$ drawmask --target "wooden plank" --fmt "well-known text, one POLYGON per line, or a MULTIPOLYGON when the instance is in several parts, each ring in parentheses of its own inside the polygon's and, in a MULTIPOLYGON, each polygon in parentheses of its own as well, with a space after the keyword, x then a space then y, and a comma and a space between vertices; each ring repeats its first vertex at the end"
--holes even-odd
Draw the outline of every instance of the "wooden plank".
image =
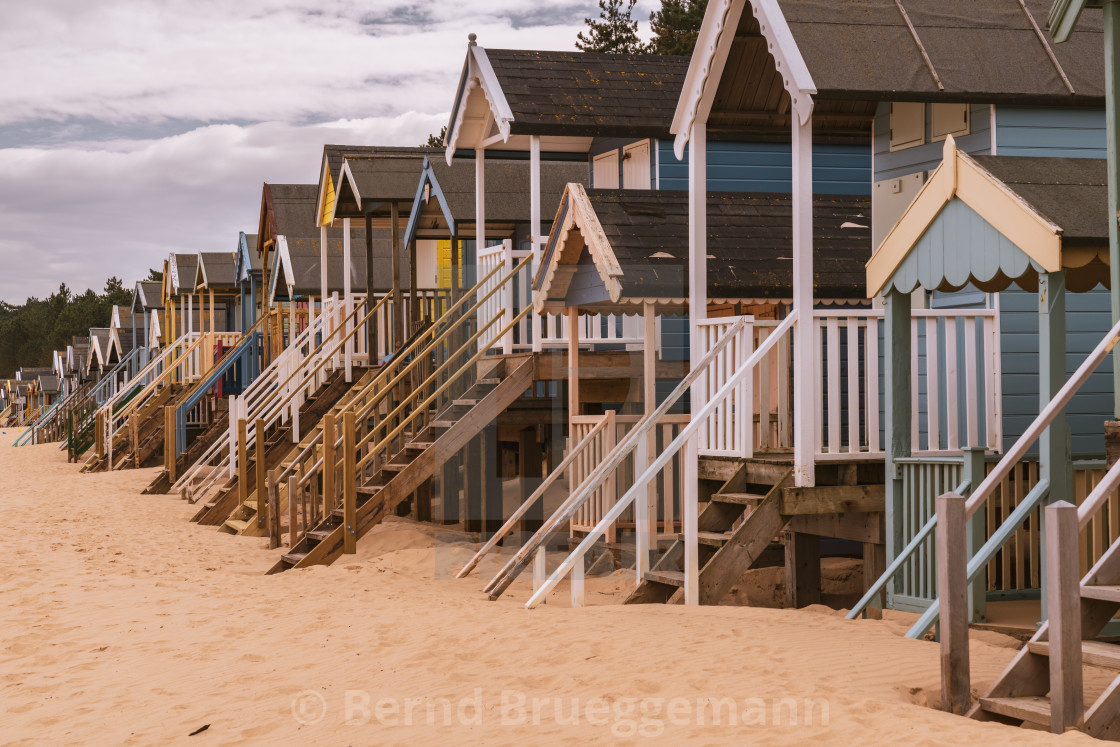
POLYGON ((262 499, 264 495, 262 488, 266 483, 266 457, 265 424, 263 419, 258 418, 255 422, 255 454, 256 492, 258 505, 257 524, 259 528, 267 528, 270 514, 271 506, 266 504, 262 499))
MULTIPOLYGON (((267 480, 267 506, 258 497, 258 521, 261 516, 275 517, 279 515, 279 491, 275 471, 267 480)), ((280 545, 280 539, 278 522, 268 522, 268 533, 270 540, 270 549, 277 549, 280 545)), ((258 487, 257 495, 261 496, 261 491, 258 487)))
POLYGON ((820 536, 794 532, 788 532, 785 545, 786 559, 785 566, 786 584, 786 608, 796 609, 820 603, 820 583, 821 579, 820 556, 820 536))
POLYGON ((341 528, 343 544, 342 550, 343 554, 354 554, 356 550, 356 542, 357 538, 356 529, 356 495, 357 481, 356 466, 357 462, 356 447, 355 413, 351 410, 346 410, 343 417, 344 450, 343 463, 343 496, 344 522, 341 528))
POLYGON ((881 513, 861 513, 854 512, 843 514, 828 514, 795 516, 789 519, 789 527, 791 531, 849 540, 862 543, 880 543, 884 541, 884 530, 885 524, 881 513))
POLYGON ((298 515, 299 495, 298 478, 294 472, 289 476, 287 497, 288 507, 289 535, 289 547, 294 548, 298 540, 298 515))
POLYGON ((335 483, 337 458, 335 445, 337 438, 336 416, 333 411, 328 413, 324 416, 323 429, 323 491, 322 500, 324 517, 329 516, 335 505, 337 496, 335 483))
POLYGON ((248 500, 248 482, 249 472, 247 438, 247 421, 240 417, 237 421, 237 466, 239 502, 244 505, 248 500))
POLYGON ((967 530, 964 498, 954 493, 947 493, 937 497, 937 513, 936 546, 938 597, 940 605, 941 693, 942 710, 961 715, 967 712, 971 704, 968 633, 967 560, 967 530))
POLYGON ((853 486, 822 486, 806 488, 791 487, 783 489, 780 509, 781 513, 790 516, 858 512, 870 512, 883 511, 885 507, 885 485, 855 485, 853 486))
POLYGON ((1046 548, 1047 608, 1049 627, 1050 682, 1051 690, 1050 728, 1053 733, 1060 734, 1080 723, 1083 711, 1082 635, 1078 551, 1078 523, 1077 508, 1069 502, 1061 501, 1045 508, 1046 534, 1046 548))

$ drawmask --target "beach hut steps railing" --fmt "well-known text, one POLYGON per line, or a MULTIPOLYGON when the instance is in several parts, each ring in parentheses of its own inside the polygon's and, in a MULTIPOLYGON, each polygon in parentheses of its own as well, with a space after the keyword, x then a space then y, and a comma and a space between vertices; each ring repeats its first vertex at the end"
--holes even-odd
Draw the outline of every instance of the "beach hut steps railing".
MULTIPOLYGON (((293 512, 297 500, 309 517, 317 510, 307 506, 321 495, 324 502, 323 521, 306 523, 293 534, 289 566, 332 561, 337 542, 322 540, 313 532, 334 533, 322 525, 333 521, 327 508, 338 503, 338 491, 325 490, 325 474, 344 475, 337 484, 346 498, 347 484, 363 490, 361 506, 362 527, 348 523, 355 540, 404 497, 398 486, 416 478, 417 471, 434 470, 458 450, 449 445, 474 426, 483 427, 508 405, 505 398, 521 396, 531 383, 531 360, 518 367, 498 384, 488 382, 478 369, 500 340, 533 311, 530 305, 511 318, 505 309, 494 310, 488 302, 502 292, 531 263, 528 256, 500 276, 504 266, 494 267, 391 365, 342 413, 344 425, 351 416, 362 426, 352 434, 354 451, 347 451, 345 424, 340 438, 325 446, 324 457, 307 466, 298 477, 289 476, 287 502, 293 512), (399 460, 427 466, 410 470, 399 460), (488 320, 482 316, 486 309, 496 311, 488 320), (368 509, 374 502, 380 506, 379 512, 368 509), (511 395, 518 381, 525 385, 511 395), (477 397, 465 394, 478 387, 477 397), (400 480, 386 473, 400 472, 400 480)), ((281 490, 275 482, 270 484, 270 507, 281 490)), ((271 530, 275 545, 280 541, 278 517, 271 530)))
MULTIPOLYGON (((643 418, 617 445, 570 495, 544 524, 495 577, 490 586, 490 599, 497 599, 536 555, 544 550, 549 535, 559 527, 567 525, 581 506, 609 480, 625 459, 633 455, 637 458, 636 476, 633 484, 547 579, 540 580, 525 607, 532 608, 541 603, 563 578, 572 573, 572 599, 574 606, 583 604, 583 565, 586 554, 628 507, 634 504, 637 528, 636 537, 636 586, 641 583, 648 568, 650 538, 644 528, 648 527, 648 505, 644 499, 649 484, 670 462, 689 439, 698 436, 708 419, 741 385, 773 348, 793 328, 797 315, 791 314, 777 326, 773 334, 754 351, 707 401, 703 406, 693 412, 690 421, 656 458, 637 450, 645 448, 652 431, 694 384, 707 375, 735 338, 749 325, 749 319, 743 316, 725 330, 725 334, 715 342, 674 390, 653 412, 643 418)), ((698 567, 694 544, 685 556, 686 598, 693 602, 697 597, 698 567)), ((696 506, 686 500, 682 507, 685 536, 696 531, 696 506)))
POLYGON ((291 423, 293 443, 300 441, 298 412, 303 399, 321 386, 331 371, 344 367, 349 371, 354 341, 362 333, 364 324, 380 309, 387 296, 363 316, 364 304, 359 302, 347 315, 345 304, 333 298, 324 303, 324 310, 282 351, 241 396, 230 398, 230 426, 171 488, 193 503, 209 492, 222 479, 233 479, 237 474, 237 439, 235 427, 240 419, 250 424, 247 447, 255 447, 258 421, 265 430, 284 423, 291 423))
MULTIPOLYGON (((1016 465, 1020 463, 1029 450, 1120 341, 1120 323, 1117 323, 1086 358, 1055 396, 1025 430, 994 468, 974 487, 965 504, 965 518, 970 519, 990 498, 1016 465)), ((1001 548, 1014 536, 1026 519, 1049 494, 1049 480, 1043 475, 1023 499, 995 530, 988 529, 988 538, 974 553, 970 553, 967 565, 967 580, 974 584, 1001 548)), ((928 535, 936 529, 935 516, 891 563, 883 574, 846 616, 853 619, 863 613, 866 607, 917 549, 928 535)), ((939 601, 935 598, 907 633, 907 637, 920 638, 938 621, 939 601)))
MULTIPOLYGON (((1088 572, 1080 572, 1078 534, 1086 532, 1120 487, 1120 462, 1113 465, 1079 507, 1062 501, 1045 508, 1047 569, 1046 620, 996 680, 973 704, 968 669, 968 637, 942 638, 942 693, 951 710, 979 720, 996 720, 1012 724, 1040 726, 1060 735, 1073 727, 1101 739, 1116 740, 1120 735, 1120 645, 1100 639, 1120 609, 1120 542, 1113 542, 1088 572), (1113 670, 1112 680, 1086 709, 1084 666, 1113 670)), ((946 531, 958 545, 967 531, 963 514, 959 508, 956 517, 943 513, 937 531, 946 531)), ((966 613, 954 599, 943 611, 943 623, 965 631, 966 613)), ((944 569, 959 580, 967 573, 960 558, 954 558, 957 567, 944 569)))

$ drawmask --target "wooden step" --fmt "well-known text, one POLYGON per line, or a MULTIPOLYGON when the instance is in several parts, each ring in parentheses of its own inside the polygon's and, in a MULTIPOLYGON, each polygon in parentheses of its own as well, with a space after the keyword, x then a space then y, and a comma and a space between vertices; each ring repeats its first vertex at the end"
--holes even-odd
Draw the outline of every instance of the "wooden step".
MULTIPOLYGON (((732 537, 730 533, 706 531, 697 531, 698 543, 716 547, 722 547, 725 542, 732 537)), ((684 533, 677 533, 677 540, 684 543, 684 533)))
POLYGON ((643 574, 644 579, 651 582, 680 587, 684 586, 684 576, 683 572, 675 571, 650 570, 643 574))
POLYGON ((333 533, 334 529, 332 526, 332 528, 311 530, 305 533, 308 539, 317 543, 326 539, 333 533))
POLYGON ((356 493, 360 495, 365 495, 372 496, 377 494, 382 491, 385 487, 384 485, 371 485, 369 486, 360 486, 356 488, 356 493))
POLYGON ((294 566, 308 554, 296 552, 294 553, 288 553, 281 556, 282 560, 290 566, 294 566))
POLYGON ((477 404, 479 400, 475 399, 457 399, 452 402, 453 406, 465 407, 472 408, 477 404))
POLYGON ((382 472, 398 472, 402 471, 409 466, 407 463, 390 463, 382 466, 382 472))
MULTIPOLYGON (((1120 645, 1094 640, 1084 640, 1082 644, 1082 659, 1085 664, 1113 669, 1120 670, 1120 645)), ((1030 652, 1048 657, 1050 647, 1048 641, 1029 641, 1027 645, 1030 652)))
POLYGON ((1051 717, 1050 713, 1051 709, 1049 698, 1042 696, 1026 696, 1022 697, 998 698, 981 698, 980 703, 982 710, 1015 719, 1049 727, 1051 717))
POLYGON ((455 425, 459 421, 443 420, 433 421, 430 425, 430 427, 435 428, 450 428, 455 425))
POLYGON ((406 448, 422 451, 426 450, 434 445, 434 441, 412 441, 407 444, 406 448))
POLYGON ((476 386, 496 386, 500 384, 502 380, 499 378, 481 378, 476 381, 476 386))
POLYGON ((751 506, 755 506, 761 503, 765 499, 765 495, 750 493, 716 493, 711 496, 711 500, 717 502, 738 505, 751 506))
POLYGON ((1081 588, 1081 597, 1110 602, 1114 602, 1120 604, 1120 586, 1093 586, 1083 585, 1081 588))
POLYGON ((236 532, 240 532, 247 528, 249 524, 248 521, 233 519, 227 519, 224 523, 224 527, 228 527, 236 532))

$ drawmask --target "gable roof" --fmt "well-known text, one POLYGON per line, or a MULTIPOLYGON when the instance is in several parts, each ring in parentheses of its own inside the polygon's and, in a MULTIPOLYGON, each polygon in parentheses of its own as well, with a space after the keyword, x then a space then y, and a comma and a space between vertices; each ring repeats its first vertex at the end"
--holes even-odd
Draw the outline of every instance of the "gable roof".
POLYGON ((470 146, 490 135, 489 122, 507 143, 511 136, 526 135, 587 138, 598 137, 663 137, 667 134, 689 63, 687 57, 554 51, 485 49, 470 43, 448 125, 446 141, 448 162, 457 148, 470 146))
POLYGON ((195 281, 198 264, 198 254, 172 253, 169 258, 168 267, 171 291, 171 295, 176 296, 186 293, 193 293, 195 289, 195 281))
POLYGON ((402 211, 401 217, 406 218, 420 179, 424 163, 428 157, 438 155, 440 151, 430 148, 378 148, 365 153, 347 154, 341 157, 332 222, 344 218, 364 218, 364 211, 388 214, 390 208, 387 203, 380 211, 375 210, 377 203, 397 202, 402 211))
POLYGON ((139 313, 149 309, 160 309, 163 307, 162 300, 162 286, 160 281, 138 281, 135 288, 131 310, 134 312, 139 313))
POLYGON ((701 118, 712 124, 772 115, 787 116, 792 107, 804 119, 817 103, 830 102, 820 111, 819 123, 843 129, 843 119, 869 129, 867 103, 886 101, 931 101, 1060 106, 1104 106, 1103 36, 1099 13, 1087 14, 1067 44, 1052 44, 1043 31, 1052 0, 879 0, 724 0, 709 4, 673 124, 673 132, 687 141, 693 122, 701 118))
POLYGON ((928 289, 955 289, 971 282, 986 291, 998 291, 1015 281, 1025 288, 1035 287, 1038 273, 1066 270, 1068 289, 1085 290, 1109 281, 1107 162, 1103 159, 1072 159, 995 156, 974 157, 958 149, 952 136, 945 143, 943 160, 867 263, 868 292, 875 294, 893 289, 906 293, 919 286, 928 289))
MULTIPOLYGON (((581 185, 570 185, 563 199, 549 239, 538 278, 537 304, 542 307, 565 300, 573 277, 592 264, 606 294, 584 306, 607 306, 624 302, 654 301, 663 305, 685 305, 688 294, 689 216, 687 191, 585 190, 581 185)), ((735 192, 708 193, 708 296, 715 302, 768 299, 783 300, 792 298, 792 200, 790 195, 735 192)), ((866 299, 863 265, 871 254, 870 197, 817 195, 814 200, 814 296, 823 299, 866 299)))
MULTIPOLYGON (((414 196, 404 241, 414 238, 442 238, 450 232, 462 237, 475 236, 475 168, 473 163, 456 162, 449 165, 439 160, 426 160, 418 186, 414 183, 414 196), (431 199, 425 200, 425 184, 431 184, 431 199)), ((485 164, 486 194, 486 219, 488 235, 496 236, 500 231, 497 227, 527 221, 530 211, 530 164, 522 160, 500 160, 487 158, 485 164)), ((568 183, 586 183, 589 174, 586 163, 562 162, 541 162, 540 167, 540 193, 542 205, 555 205, 564 192, 568 183)))
POLYGON ((201 252, 198 256, 198 270, 196 276, 196 288, 201 289, 229 291, 237 289, 237 280, 235 272, 235 254, 228 252, 201 252))
POLYGON ((248 281, 251 272, 261 273, 262 264, 261 258, 257 248, 257 234, 248 234, 240 231, 235 254, 235 277, 238 282, 248 281))

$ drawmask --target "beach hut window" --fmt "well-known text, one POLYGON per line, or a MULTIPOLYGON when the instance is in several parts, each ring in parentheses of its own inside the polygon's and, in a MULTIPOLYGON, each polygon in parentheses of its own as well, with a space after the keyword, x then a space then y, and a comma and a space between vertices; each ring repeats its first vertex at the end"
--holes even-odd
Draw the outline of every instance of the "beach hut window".
POLYGON ((914 147, 925 143, 925 105, 921 103, 892 103, 890 118, 890 151, 914 147))
POLYGON ((956 137, 969 134, 970 129, 969 116, 969 104, 931 104, 931 139, 935 142, 945 140, 948 135, 956 137))
POLYGON ((617 149, 612 151, 596 156, 593 161, 593 189, 619 189, 619 155, 617 149))

